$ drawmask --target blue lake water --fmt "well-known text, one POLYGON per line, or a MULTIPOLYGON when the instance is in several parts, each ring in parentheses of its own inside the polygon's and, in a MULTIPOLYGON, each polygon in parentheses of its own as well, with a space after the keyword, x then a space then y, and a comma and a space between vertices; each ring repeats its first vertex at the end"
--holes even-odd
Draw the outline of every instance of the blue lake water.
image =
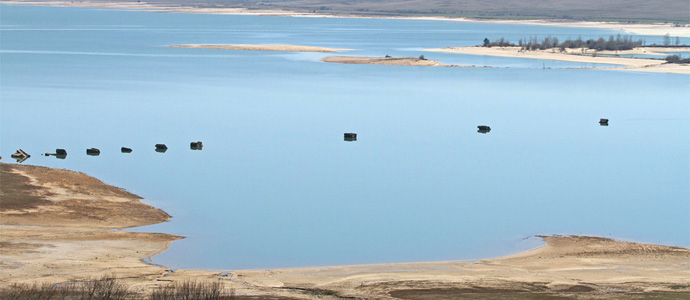
MULTIPOLYGON (((33 155, 25 163, 81 171, 144 197, 146 202, 173 215, 171 222, 134 229, 187 236, 153 261, 173 268, 243 269, 421 261, 474 259, 510 254, 536 245, 522 239, 537 234, 589 234, 652 243, 690 247, 690 83, 689 76, 607 70, 588 70, 591 64, 425 52, 421 49, 480 44, 484 38, 516 40, 532 36, 588 39, 620 33, 614 30, 433 21, 202 15, 0 5, 0 153, 8 163, 10 154, 20 147, 33 155), (490 69, 446 68, 329 64, 318 61, 327 54, 168 48, 165 44, 289 44, 357 49, 340 55, 420 56, 450 64, 496 66, 490 69), (69 155, 63 160, 38 155, 64 147, 69 155), (343 132, 358 132, 357 142, 343 142, 343 132), (188 143, 199 140, 205 144, 202 151, 190 151, 188 143), (86 147, 102 149, 99 157, 85 156, 86 147), (166 154, 153 151, 156 143, 168 144, 166 154), (479 124, 491 125, 490 134, 477 133, 479 124), (131 154, 119 153, 122 145, 135 149, 131 154), (610 118, 609 126, 599 126, 599 118, 610 118)), ((634 36, 661 44, 662 36, 634 36)))

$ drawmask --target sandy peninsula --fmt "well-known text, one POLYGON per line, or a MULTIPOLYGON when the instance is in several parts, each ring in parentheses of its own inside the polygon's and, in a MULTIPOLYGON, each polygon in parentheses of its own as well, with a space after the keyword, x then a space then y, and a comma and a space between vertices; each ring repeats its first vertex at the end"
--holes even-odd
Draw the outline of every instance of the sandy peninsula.
POLYGON ((356 64, 366 64, 389 65, 414 66, 434 66, 436 67, 449 66, 437 61, 410 57, 368 57, 346 56, 333 56, 322 58, 321 61, 331 63, 356 64))
POLYGON ((266 51, 302 52, 328 52, 347 51, 352 49, 344 49, 320 47, 295 45, 281 45, 259 44, 238 44, 216 45, 210 44, 206 45, 198 44, 187 44, 183 45, 169 45, 169 47, 182 48, 192 48, 211 49, 234 50, 266 51))
POLYGON ((569 236, 543 236, 546 246, 514 255, 471 262, 432 262, 263 270, 172 270, 166 267, 147 263, 142 260, 166 250, 179 236, 155 233, 136 233, 120 229, 167 221, 169 217, 166 213, 142 203, 138 196, 108 185, 81 173, 42 167, 0 163, 2 179, 0 205, 0 291, 18 283, 59 283, 79 281, 107 274, 116 278, 144 299, 154 288, 177 282, 220 282, 226 294, 234 293, 236 299, 533 299, 642 299, 652 297, 663 299, 680 299, 690 297, 690 249, 685 248, 616 241, 604 238, 569 236))
MULTIPOLYGON (((563 52, 556 48, 544 50, 522 50, 521 47, 485 47, 475 46, 473 47, 450 47, 435 49, 427 49, 424 51, 493 56, 536 59, 566 61, 584 63, 619 65, 608 68, 593 68, 596 69, 608 69, 634 71, 655 72, 681 74, 690 74, 690 65, 686 64, 667 64, 665 60, 657 59, 618 57, 615 55, 644 54, 659 54, 659 49, 643 47, 627 51, 602 51, 598 52, 588 49, 567 49, 563 52)), ((686 48, 670 48, 665 51, 676 51, 685 52, 690 50, 686 48)))
POLYGON ((142 259, 154 256, 168 249, 171 242, 182 237, 166 234, 129 232, 120 229, 169 221, 170 215, 141 202, 139 197, 118 188, 106 185, 96 179, 81 173, 35 166, 13 165, 0 163, 0 175, 2 182, 0 186, 0 244, 2 249, 0 263, 0 286, 17 283, 67 282, 112 273, 145 278, 160 275, 166 268, 145 263, 142 259))

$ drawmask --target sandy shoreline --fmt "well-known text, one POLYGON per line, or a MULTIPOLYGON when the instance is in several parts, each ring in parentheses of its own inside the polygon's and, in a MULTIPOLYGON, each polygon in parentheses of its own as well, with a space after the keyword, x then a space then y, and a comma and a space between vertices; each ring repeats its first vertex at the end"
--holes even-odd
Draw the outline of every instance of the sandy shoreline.
POLYGON ((238 44, 216 45, 187 44, 186 44, 184 45, 168 45, 168 47, 181 48, 189 48, 210 49, 233 50, 265 51, 274 51, 297 52, 334 52, 352 50, 350 49, 344 49, 321 47, 294 45, 280 45, 258 44, 238 44))
POLYGON ((317 13, 303 13, 291 11, 236 8, 207 8, 184 6, 162 5, 156 5, 143 2, 123 2, 91 1, 29 0, 25 1, 19 0, 1 0, 0 4, 35 6, 87 7, 98 8, 136 10, 158 12, 206 14, 249 15, 272 16, 303 17, 363 18, 400 19, 445 21, 484 23, 513 24, 521 24, 543 26, 579 27, 586 28, 599 28, 621 30, 631 34, 646 35, 667 35, 685 37, 690 37, 690 27, 674 27, 672 23, 664 24, 635 24, 608 22, 585 22, 538 20, 482 20, 463 18, 431 17, 392 17, 384 16, 380 17, 357 15, 336 15, 317 13))
MULTIPOLYGON (((658 54, 658 48, 649 48, 643 47, 628 51, 605 51, 597 52, 593 50, 585 49, 568 49, 564 52, 560 52, 559 49, 537 50, 525 51, 518 47, 450 47, 435 49, 425 49, 425 51, 463 54, 521 58, 564 61, 583 63, 602 64, 619 65, 623 67, 599 68, 592 69, 604 69, 634 71, 666 73, 681 74, 690 74, 690 65, 684 64, 668 64, 665 60, 655 59, 637 58, 617 57, 614 55, 645 54, 658 54)), ((677 51, 688 51, 687 47, 674 50, 677 51)), ((668 51, 674 51, 673 49, 668 49, 668 51)))
POLYGON ((129 276, 158 276, 165 268, 144 263, 142 259, 154 256, 168 249, 171 242, 182 237, 166 234, 130 232, 121 229, 165 222, 171 217, 167 213, 140 202, 140 197, 103 183, 82 173, 33 166, 13 165, 0 163, 2 200, 0 208, 0 242, 2 249, 0 268, 12 272, 0 272, 0 287, 13 283, 64 282, 112 273, 125 273, 129 276))
POLYGON ((615 241, 603 238, 585 237, 543 236, 546 246, 509 256, 470 262, 432 262, 262 270, 231 270, 225 271, 175 270, 141 261, 166 250, 171 242, 182 237, 165 234, 132 232, 111 229, 168 221, 169 216, 163 212, 140 202, 138 197, 80 173, 42 167, 0 164, 2 202, 0 208, 0 242, 1 247, 0 270, 0 290, 16 283, 56 283, 82 280, 110 274, 143 295, 158 286, 191 280, 221 282, 225 289, 236 293, 238 299, 254 299, 259 296, 274 299, 337 299, 342 298, 381 299, 436 299, 444 297, 459 299, 493 299, 497 297, 527 299, 537 296, 571 299, 608 299, 613 293, 621 299, 638 299, 636 295, 675 297, 690 297, 690 249, 675 247, 615 241))

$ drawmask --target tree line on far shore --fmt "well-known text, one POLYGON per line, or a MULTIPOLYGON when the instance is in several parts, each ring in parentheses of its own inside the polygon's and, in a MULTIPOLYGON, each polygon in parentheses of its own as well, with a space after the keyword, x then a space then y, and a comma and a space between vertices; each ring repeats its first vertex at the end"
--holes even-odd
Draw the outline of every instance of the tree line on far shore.
POLYGON ((531 37, 528 39, 520 39, 517 45, 503 38, 491 42, 487 37, 483 40, 483 47, 492 47, 496 46, 501 47, 520 47, 524 50, 544 50, 554 48, 558 48, 563 51, 567 48, 573 49, 586 48, 600 51, 605 50, 630 50, 643 45, 643 40, 633 40, 632 36, 625 36, 619 35, 615 36, 611 35, 608 40, 602 37, 595 39, 584 40, 580 37, 574 40, 568 39, 562 42, 556 37, 548 36, 539 41, 537 37, 531 37))
MULTIPOLYGON (((643 40, 634 41, 631 36, 625 36, 617 35, 615 38, 612 34, 607 41, 603 38, 583 40, 581 37, 575 40, 568 39, 562 42, 556 37, 546 37, 540 41, 535 37, 531 37, 525 40, 520 39, 517 45, 503 38, 493 41, 485 37, 482 47, 521 47, 521 50, 543 50, 555 48, 559 48, 563 52, 566 48, 573 49, 580 49, 585 48, 599 51, 608 50, 614 51, 621 50, 631 50, 644 44, 643 40)), ((682 58, 677 55, 671 55, 665 58, 668 63, 673 63, 686 64, 690 63, 690 58, 682 58)), ((670 40, 670 36, 666 35, 664 41, 664 46, 671 46, 670 40)), ((676 37, 675 46, 689 47, 686 45, 680 45, 680 40, 676 37)), ((651 46, 660 47, 655 44, 651 46)))

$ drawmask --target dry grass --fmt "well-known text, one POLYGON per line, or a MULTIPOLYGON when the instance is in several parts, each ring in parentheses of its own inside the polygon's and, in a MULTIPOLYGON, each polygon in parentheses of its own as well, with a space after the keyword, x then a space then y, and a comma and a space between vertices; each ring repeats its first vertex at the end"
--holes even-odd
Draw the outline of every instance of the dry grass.
POLYGON ((35 186, 30 184, 30 180, 29 178, 12 173, 13 165, 5 164, 0 164, 0 210, 17 210, 34 208, 39 205, 51 203, 50 202, 39 196, 32 193, 39 189, 35 186))
POLYGON ((125 300, 136 299, 136 294, 131 291, 128 287, 109 276, 105 276, 100 278, 81 282, 73 282, 65 284, 53 285, 54 284, 13 285, 9 288, 4 290, 0 290, 0 299, 53 300, 125 300))
POLYGON ((167 286, 158 287, 158 288, 154 290, 149 299, 154 300, 222 300, 235 299, 233 291, 228 292, 224 291, 224 287, 222 283, 218 281, 207 282, 189 281, 178 283, 174 283, 167 286))
POLYGON ((61 284, 35 284, 31 285, 19 284, 13 285, 6 289, 0 291, 0 299, 43 300, 226 300, 235 299, 234 291, 225 291, 223 284, 218 281, 207 282, 189 281, 157 287, 151 294, 142 294, 134 292, 123 283, 110 276, 105 276, 100 278, 86 281, 61 284))

